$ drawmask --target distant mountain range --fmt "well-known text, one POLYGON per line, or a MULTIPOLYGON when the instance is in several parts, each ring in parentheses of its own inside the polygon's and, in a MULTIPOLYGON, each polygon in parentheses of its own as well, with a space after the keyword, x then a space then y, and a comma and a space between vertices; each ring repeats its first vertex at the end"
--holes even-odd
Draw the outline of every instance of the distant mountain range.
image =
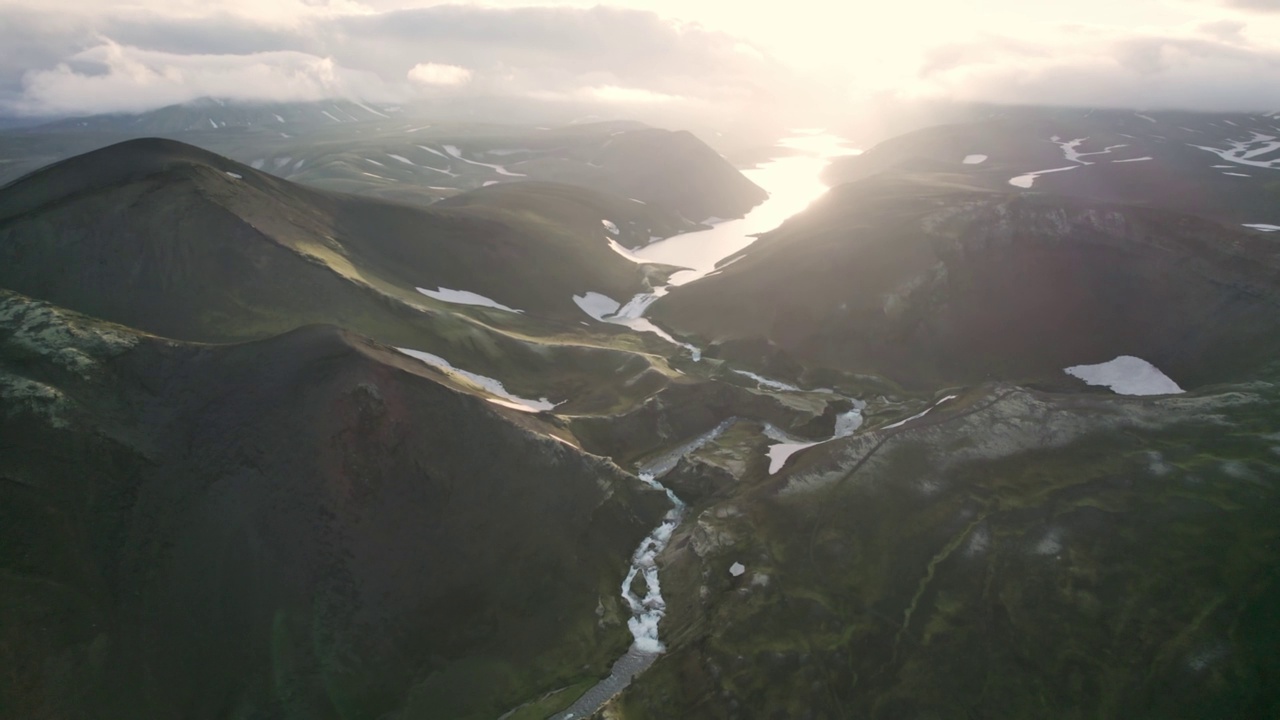
POLYGON ((712 149, 689 133, 659 130, 634 122, 588 122, 554 126, 482 124, 452 120, 435 121, 395 109, 347 101, 277 104, 244 104, 207 99, 139 114, 114 114, 62 120, 0 134, 0 183, 53 162, 125 140, 160 136, 200 146, 269 173, 321 188, 423 204, 491 184, 534 179, 607 190, 681 215, 689 222, 742 215, 765 196, 712 149))
POLYGON ((305 126, 392 120, 400 109, 393 107, 377 107, 354 101, 340 100, 306 103, 278 103, 256 104, 204 98, 193 102, 169 106, 141 113, 107 114, 57 120, 41 124, 39 131, 89 131, 154 135, 197 131, 259 127, 264 126, 279 130, 305 126))

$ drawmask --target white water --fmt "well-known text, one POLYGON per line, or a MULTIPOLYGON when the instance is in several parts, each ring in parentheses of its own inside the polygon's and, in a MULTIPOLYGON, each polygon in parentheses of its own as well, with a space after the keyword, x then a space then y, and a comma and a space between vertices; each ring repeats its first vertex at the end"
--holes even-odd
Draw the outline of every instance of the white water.
POLYGON ((657 481, 652 474, 642 473, 639 477, 645 484, 665 492, 673 506, 664 516, 660 524, 641 544, 633 554, 630 568, 622 584, 622 597, 631 610, 632 616, 627 622, 634 639, 633 646, 636 650, 647 653, 660 653, 666 650, 659 637, 659 623, 665 615, 666 603, 662 596, 656 563, 656 558, 667 546, 672 535, 682 519, 686 506, 671 490, 657 481), (641 575, 645 588, 645 595, 639 596, 631 588, 637 575, 641 575))
POLYGON ((658 527, 643 541, 633 554, 631 567, 622 584, 622 596, 633 614, 627 623, 634 639, 633 648, 642 653, 660 653, 666 650, 659 637, 659 623, 665 615, 666 605, 661 592, 655 559, 666 547, 683 517, 686 506, 670 489, 660 483, 657 479, 672 470, 682 458, 713 441, 721 435, 735 422, 737 418, 729 418, 712 429, 649 463, 642 469, 638 476, 643 483, 664 492, 672 503, 672 508, 664 516, 658 527), (645 595, 639 596, 632 589, 633 582, 638 575, 645 585, 645 595))

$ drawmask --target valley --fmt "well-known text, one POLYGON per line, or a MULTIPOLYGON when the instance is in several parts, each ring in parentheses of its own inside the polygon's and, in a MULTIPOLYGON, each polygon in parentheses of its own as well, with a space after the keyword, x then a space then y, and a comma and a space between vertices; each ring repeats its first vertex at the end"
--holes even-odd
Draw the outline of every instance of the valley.
POLYGON ((861 149, 827 130, 789 131, 739 168, 693 134, 618 121, 542 127, 410 122, 373 105, 252 108, 198 105, 138 117, 151 137, 130 140, 112 117, 2 134, 0 148, 25 148, 28 168, 0 188, 0 571, 0 664, 18 669, 0 681, 0 717, 550 718, 1263 717, 1280 705, 1273 645, 1280 637, 1280 538, 1276 538, 1280 254, 1272 244, 1271 117, 1012 108, 995 117, 914 131, 861 149), (85 152, 44 165, 54 137, 85 152))

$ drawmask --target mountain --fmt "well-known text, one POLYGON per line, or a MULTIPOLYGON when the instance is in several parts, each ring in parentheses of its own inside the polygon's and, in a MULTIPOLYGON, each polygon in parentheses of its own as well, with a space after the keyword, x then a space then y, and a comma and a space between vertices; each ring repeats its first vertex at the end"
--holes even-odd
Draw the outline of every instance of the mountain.
POLYGON ((1280 167, 1280 119, 1269 114, 1211 114, 1167 111, 1143 113, 1134 111, 1030 108, 1002 108, 982 120, 927 128, 884 141, 860 156, 838 160, 826 173, 832 183, 850 182, 888 172, 917 173, 975 187, 1003 191, 1042 192, 1108 202, 1141 205, 1207 217, 1238 225, 1280 225, 1280 190, 1271 174, 1280 167))
POLYGON ((335 100, 307 103, 249 103, 203 98, 187 103, 172 105, 141 113, 107 114, 57 120, 41 125, 39 131, 63 131, 70 130, 158 135, 184 132, 256 127, 295 131, 297 126, 386 121, 391 120, 398 109, 384 108, 379 109, 362 103, 345 100, 335 100))
POLYGON ((527 699, 603 671, 630 642, 616 590, 631 551, 666 508, 666 500, 608 462, 576 450, 552 425, 443 386, 440 377, 419 361, 335 327, 311 326, 258 342, 213 347, 158 339, 4 291, 0 298, 0 435, 1 546, 5 580, 0 586, 0 656, 10 670, 0 682, 5 717, 493 717, 527 699))
POLYGON ((766 195, 717 152, 690 133, 660 130, 635 122, 595 122, 551 127, 433 120, 351 103, 248 105, 208 100, 134 116, 99 116, 0 133, 0 183, 53 163, 127 140, 159 136, 195 145, 271 174, 317 188, 425 205, 445 197, 497 183, 540 181, 564 183, 642 201, 661 213, 682 215, 690 221, 741 216, 764 199, 766 195))
POLYGON ((877 176, 835 188, 820 202, 760 240, 714 276, 674 290, 654 304, 650 317, 675 330, 724 345, 723 356, 762 362, 769 352, 782 352, 804 366, 883 376, 916 390, 995 379, 1073 382, 1061 370, 1132 354, 1156 364, 1184 387, 1247 379, 1271 364, 1280 345, 1279 253, 1266 235, 1223 223, 1146 207, 1125 206, 1044 193, 974 191, 959 183, 902 174, 877 176))
MULTIPOLYGON (((198 149, 170 141, 142 140, 118 145, 46 168, 0 190, 0 285, 93 316, 175 339, 217 342, 263 338, 313 323, 335 323, 396 346, 434 353, 467 370, 502 379, 514 392, 527 391, 573 397, 591 373, 610 378, 622 367, 645 361, 612 341, 615 325, 603 337, 581 323, 590 319, 572 298, 592 291, 623 298, 648 290, 655 267, 638 265, 610 247, 603 216, 583 225, 517 213, 457 208, 428 209, 321 192, 294 185, 198 149)), ((601 207, 600 195, 582 193, 585 205, 561 188, 559 208, 579 219, 601 207)))

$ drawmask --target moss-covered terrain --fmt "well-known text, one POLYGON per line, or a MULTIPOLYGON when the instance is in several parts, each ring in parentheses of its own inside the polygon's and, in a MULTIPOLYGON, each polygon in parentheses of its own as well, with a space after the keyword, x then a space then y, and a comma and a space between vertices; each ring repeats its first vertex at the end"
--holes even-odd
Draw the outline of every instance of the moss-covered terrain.
POLYGON ((1278 509, 1275 386, 1258 384, 1176 400, 1130 401, 1097 396, 1052 396, 1001 386, 973 392, 934 418, 837 442, 821 458, 701 507, 668 551, 663 582, 675 600, 669 633, 673 650, 615 703, 606 716, 626 719, 669 717, 1203 718, 1272 717, 1280 708, 1274 647, 1280 639, 1280 538, 1274 520, 1278 509), (739 578, 728 573, 735 561, 747 568, 739 578))

